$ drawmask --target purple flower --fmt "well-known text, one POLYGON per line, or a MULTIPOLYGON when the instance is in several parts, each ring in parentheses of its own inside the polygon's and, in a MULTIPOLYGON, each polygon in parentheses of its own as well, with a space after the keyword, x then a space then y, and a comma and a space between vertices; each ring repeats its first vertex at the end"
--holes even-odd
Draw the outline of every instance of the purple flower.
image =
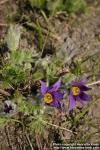
POLYGON ((15 112, 16 108, 16 104, 15 104, 9 100, 6 100, 4 103, 3 109, 4 113, 8 114, 13 113, 15 112))
POLYGON ((61 109, 61 105, 60 101, 63 97, 64 93, 62 93, 58 91, 61 85, 61 83, 62 82, 58 81, 50 87, 47 87, 45 83, 46 82, 40 81, 41 85, 41 94, 43 95, 44 103, 53 107, 55 107, 59 109, 61 109))
POLYGON ((4 104, 4 112, 7 113, 8 113, 13 110, 12 106, 10 104, 9 106, 6 104, 4 104))
POLYGON ((70 91, 69 98, 70 103, 69 106, 68 112, 70 112, 75 106, 76 101, 80 102, 82 105, 84 104, 83 101, 90 101, 90 97, 84 92, 87 91, 91 88, 88 88, 86 85, 86 80, 82 80, 78 82, 77 81, 73 81, 72 84, 70 91))

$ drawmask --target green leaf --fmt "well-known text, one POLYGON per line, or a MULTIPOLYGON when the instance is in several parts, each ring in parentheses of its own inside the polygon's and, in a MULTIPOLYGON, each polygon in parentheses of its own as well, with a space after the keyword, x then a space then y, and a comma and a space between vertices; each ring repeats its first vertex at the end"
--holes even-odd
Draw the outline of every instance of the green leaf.
POLYGON ((35 132, 39 134, 43 134, 45 123, 43 121, 43 116, 41 115, 37 115, 37 117, 33 117, 34 119, 33 120, 29 125, 30 129, 35 132))
POLYGON ((50 64, 48 65, 46 73, 47 73, 47 79, 52 81, 53 79, 57 79, 58 78, 57 73, 58 71, 61 67, 63 63, 63 61, 57 57, 53 57, 50 64))
POLYGON ((32 7, 40 8, 44 8, 45 6, 45 0, 29 0, 30 3, 32 7))
POLYGON ((80 120, 85 114, 87 112, 91 109, 92 109, 95 104, 97 103, 100 98, 100 96, 98 96, 97 99, 90 103, 90 105, 82 110, 82 112, 75 116, 74 121, 74 123, 76 123, 80 121, 80 120))
POLYGON ((32 76, 33 80, 36 81, 42 79, 44 76, 44 74, 42 70, 37 70, 32 76))
POLYGON ((10 55, 10 62, 13 66, 16 65, 23 65, 23 62, 32 62, 32 52, 30 51, 16 50, 18 51, 13 51, 10 55))
POLYGON ((6 39, 8 47, 11 51, 18 49, 19 45, 19 43, 21 32, 21 27, 17 25, 10 25, 10 27, 8 31, 8 33, 6 39))
POLYGON ((75 75, 70 73, 68 73, 63 76, 63 81, 64 83, 68 83, 72 81, 75 77, 75 75))
POLYGON ((29 113, 29 110, 27 104, 29 103, 25 100, 27 99, 18 91, 16 91, 14 95, 14 99, 13 97, 14 102, 16 102, 18 107, 18 111, 20 112, 29 113))
POLYGON ((84 13, 86 6, 86 1, 84 0, 66 0, 65 3, 65 10, 69 12, 70 13, 74 13, 79 11, 83 11, 84 13))
POLYGON ((4 125, 7 123, 8 119, 4 117, 0 117, 0 127, 4 126, 4 125))
POLYGON ((63 10, 64 6, 63 8, 63 1, 61 0, 52 0, 54 1, 50 0, 47 0, 47 8, 51 13, 53 15, 58 11, 59 11, 63 10))

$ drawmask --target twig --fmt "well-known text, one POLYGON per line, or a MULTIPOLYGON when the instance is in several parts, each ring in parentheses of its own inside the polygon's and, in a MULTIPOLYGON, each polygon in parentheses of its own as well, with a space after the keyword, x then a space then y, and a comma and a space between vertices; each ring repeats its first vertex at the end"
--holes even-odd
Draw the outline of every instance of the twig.
POLYGON ((63 127, 50 123, 43 120, 41 121, 44 122, 44 123, 54 127, 58 128, 62 130, 66 130, 65 131, 77 134, 77 133, 63 127))
POLYGON ((9 1, 10 0, 3 0, 0 2, 0 6, 1 5, 9 1))
POLYGON ((93 82, 89 84, 86 85, 88 86, 92 86, 93 85, 100 84, 100 81, 96 81, 94 82, 93 82))
MULTIPOLYGON (((54 127, 58 128, 62 130, 66 130, 65 131, 77 134, 77 133, 63 127, 50 123, 44 120, 41 121, 45 124, 47 124, 54 127)), ((37 119, 37 118, 32 116, 32 118, 37 119)))
POLYGON ((10 141, 8 129, 5 125, 5 132, 7 139, 9 147, 9 150, 13 150, 11 144, 10 145, 10 141))
POLYGON ((9 25, 2 23, 0 23, 0 26, 4 26, 4 27, 9 25))
POLYGON ((0 93, 7 96, 11 96, 10 95, 9 93, 2 89, 0 89, 0 93))
POLYGON ((36 142, 38 146, 39 150, 42 150, 43 149, 39 139, 38 134, 36 134, 35 139, 36 137, 36 142))
POLYGON ((31 150, 34 150, 30 139, 27 133, 25 131, 25 135, 30 146, 31 150))
POLYGON ((48 39, 49 31, 45 40, 41 51, 42 51, 41 54, 43 54, 44 49, 48 39))
MULTIPOLYGON (((26 26, 31 28, 32 30, 37 29, 37 27, 35 23, 30 23, 27 21, 24 23, 20 25, 26 26)), ((50 29, 50 37, 51 37, 60 42, 62 42, 62 39, 56 34, 54 34, 50 29)), ((43 28, 43 34, 48 35, 48 30, 43 28)))

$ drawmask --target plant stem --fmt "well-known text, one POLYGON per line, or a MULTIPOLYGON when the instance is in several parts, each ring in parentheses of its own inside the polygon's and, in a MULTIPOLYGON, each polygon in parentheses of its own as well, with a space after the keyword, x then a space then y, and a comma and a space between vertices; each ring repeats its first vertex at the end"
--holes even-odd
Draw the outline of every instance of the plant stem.
POLYGON ((2 89, 0 89, 0 93, 7 96, 11 96, 10 95, 9 93, 2 89))
POLYGON ((11 144, 9 134, 8 128, 9 127, 5 126, 5 132, 7 139, 8 144, 9 146, 9 150, 13 150, 11 144))
POLYGON ((27 133, 25 131, 25 135, 30 146, 31 150, 34 150, 30 139, 27 133))
POLYGON ((38 146, 39 150, 42 150, 43 149, 41 144, 40 139, 37 133, 36 132, 35 139, 36 137, 36 142, 38 146))
POLYGON ((100 80, 98 81, 97 81, 87 84, 87 86, 92 86, 98 84, 100 84, 100 80))
MULTIPOLYGON (((58 128, 62 130, 66 130, 65 131, 77 134, 77 132, 74 132, 70 130, 60 126, 50 123, 44 120, 42 120, 42 123, 47 124, 54 127, 58 128)), ((32 116, 32 118, 37 119, 36 117, 32 116)))
MULTIPOLYGON (((47 122, 43 120, 41 121, 44 122, 44 123, 49 125, 60 129, 63 130, 64 130, 72 133, 74 132, 70 130, 60 126, 47 122)), ((74 133, 77 134, 75 131, 74 133)))
POLYGON ((10 0, 3 0, 0 2, 0 6, 1 5, 9 1, 10 0))

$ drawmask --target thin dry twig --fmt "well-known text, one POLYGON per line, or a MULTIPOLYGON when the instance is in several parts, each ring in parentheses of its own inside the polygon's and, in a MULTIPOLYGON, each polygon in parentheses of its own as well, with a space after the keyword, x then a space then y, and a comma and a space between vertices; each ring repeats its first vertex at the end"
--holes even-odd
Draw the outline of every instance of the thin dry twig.
POLYGON ((10 0, 2 0, 0 3, 0 5, 2 5, 10 0))
POLYGON ((10 96, 10 94, 4 90, 2 89, 0 89, 0 93, 6 96, 10 96))
POLYGON ((11 144, 9 135, 9 131, 7 126, 5 126, 5 133, 6 135, 9 148, 9 150, 13 150, 11 144))
MULTIPOLYGON (((62 39, 56 34, 52 33, 51 29, 50 31, 49 29, 50 33, 50 37, 51 37, 60 42, 62 42, 62 39)), ((22 25, 27 25, 27 26, 32 28, 33 30, 34 28, 37 29, 37 28, 36 24, 32 22, 33 23, 29 23, 27 20, 26 22, 21 24, 22 25)), ((43 32, 42 30, 43 34, 48 35, 48 29, 43 28, 43 32)))
POLYGON ((49 35, 49 30, 48 33, 44 43, 41 51, 42 51, 41 54, 43 54, 44 49, 48 39, 49 35))
POLYGON ((3 26, 6 27, 9 25, 2 23, 0 23, 0 26, 3 27, 3 26))
POLYGON ((38 134, 35 135, 37 145, 38 145, 39 150, 42 150, 43 149, 39 138, 38 134))
MULTIPOLYGON (((52 126, 58 128, 62 130, 66 130, 65 131, 77 134, 78 133, 74 132, 73 131, 63 127, 53 124, 44 120, 42 120, 42 123, 52 126)), ((32 116, 32 118, 37 119, 37 118, 32 116)))
POLYGON ((68 129, 54 124, 47 122, 43 120, 42 120, 44 123, 54 127, 58 128, 62 130, 66 130, 65 131, 77 134, 77 133, 72 131, 68 129))
POLYGON ((26 138, 30 146, 31 150, 35 150, 34 149, 32 145, 31 141, 27 133, 25 133, 26 138))
POLYGON ((87 86, 91 86, 95 85, 100 84, 100 81, 97 81, 87 84, 87 86))

